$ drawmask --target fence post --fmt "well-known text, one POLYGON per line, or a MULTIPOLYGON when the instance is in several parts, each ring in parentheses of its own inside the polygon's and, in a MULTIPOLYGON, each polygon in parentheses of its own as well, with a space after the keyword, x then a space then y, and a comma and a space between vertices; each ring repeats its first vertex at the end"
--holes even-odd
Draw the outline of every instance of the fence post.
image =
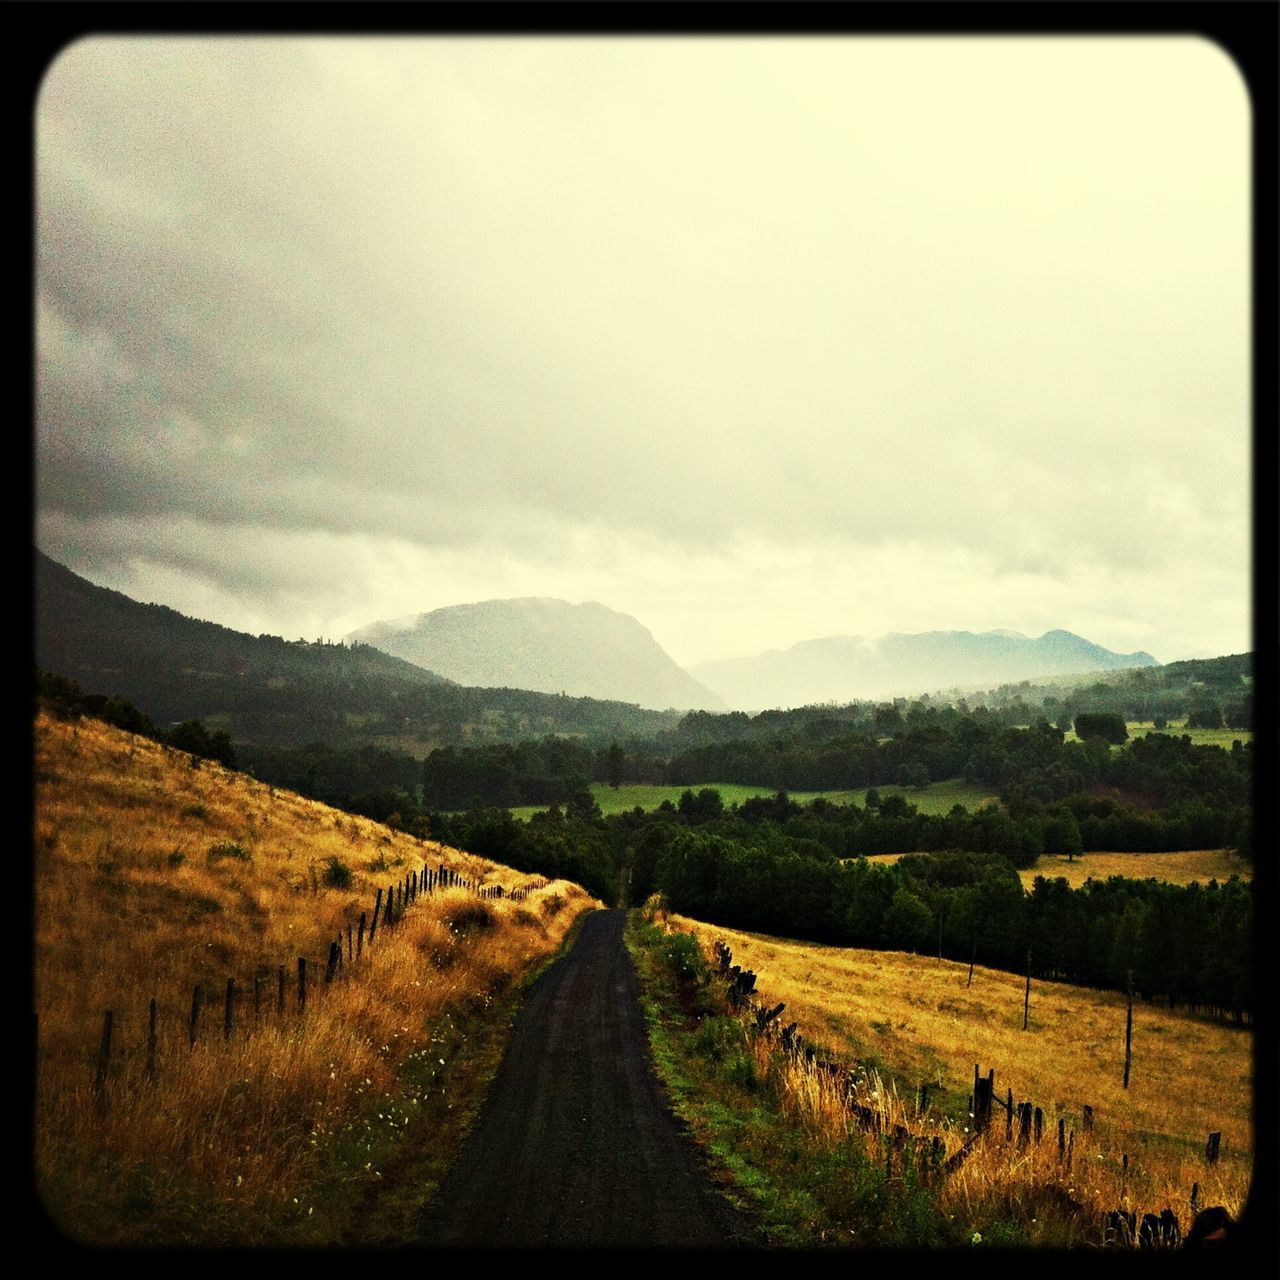
POLYGON ((369 943, 372 945, 378 922, 382 905, 383 892, 382 888, 378 888, 376 894, 375 906, 369 930, 369 943))
POLYGON ((1208 1163, 1212 1164, 1217 1162, 1220 1153, 1221 1131, 1210 1132, 1206 1145, 1206 1158, 1208 1163))
POLYGON ((146 1072, 148 1079, 155 1080, 157 1071, 156 1057, 157 1039, 157 1014, 158 1008, 156 1000, 153 996, 149 1004, 149 1015, 147 1061, 146 1072))
POLYGON ((1005 1141, 1011 1141, 1013 1133, 1014 1105, 1014 1100, 1011 1086, 1007 1091, 1006 1116, 1006 1130, 1005 1141))
POLYGON ((1037 1145, 1042 1141, 1044 1115, 1041 1108, 1037 1106, 1034 1111, 1034 1140, 1037 1145))
POLYGON ((1131 1063, 1131 1049, 1133 1014, 1133 977, 1132 970, 1128 970, 1128 1003, 1126 1023, 1125 1046, 1125 1059, 1123 1077, 1123 1086, 1126 1090, 1129 1086, 1131 1063))
POLYGON ((190 1047, 194 1048, 198 1033, 200 1013, 203 999, 203 994, 201 984, 195 984, 193 993, 189 1025, 189 1039, 190 1047))
POLYGON ((1085 1104, 1082 1109, 1082 1118, 1084 1131, 1088 1132, 1092 1131, 1094 1118, 1093 1109, 1091 1105, 1085 1104))
POLYGON ((235 990, 234 978, 229 977, 227 981, 225 1000, 224 1019, 224 1040, 230 1041, 233 1027, 233 1005, 235 990))
POLYGON ((347 959, 349 963, 352 959, 353 955, 352 925, 348 924, 346 929, 347 953, 347 959))
POLYGON ((337 966, 340 953, 339 945, 335 942, 330 941, 328 959, 324 978, 326 986, 332 982, 337 966))
POLYGON ((1031 980, 1031 949, 1028 947, 1026 966, 1026 982, 1024 1000, 1024 1013, 1023 1030, 1028 1030, 1029 1003, 1029 999, 1031 980))
POLYGON ((99 1108, 105 1112, 106 1106, 106 1088, 110 1061, 113 1021, 113 1011, 105 1011, 95 1077, 95 1094, 99 1108))
POLYGON ((1065 1130, 1065 1120, 1061 1117, 1058 1122, 1058 1149, 1059 1161, 1062 1162, 1065 1158, 1066 1147, 1065 1130))
POLYGON ((356 943, 356 954, 357 960, 361 958, 362 954, 366 924, 366 914, 362 911, 359 919, 356 943))

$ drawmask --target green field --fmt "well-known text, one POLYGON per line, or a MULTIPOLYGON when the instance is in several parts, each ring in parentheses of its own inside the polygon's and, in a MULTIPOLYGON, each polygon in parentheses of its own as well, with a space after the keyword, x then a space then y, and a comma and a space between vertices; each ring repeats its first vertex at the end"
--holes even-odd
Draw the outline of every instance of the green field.
MULTIPOLYGON (((1171 720, 1165 730, 1157 730, 1151 721, 1126 721, 1130 740, 1145 736, 1150 733, 1161 733, 1176 737, 1189 736, 1194 745, 1215 745, 1230 749, 1233 741, 1238 739, 1242 744, 1253 742, 1253 731, 1227 728, 1219 729, 1195 728, 1189 729, 1185 727, 1185 720, 1171 720)), ((1080 739, 1072 730, 1065 735, 1065 742, 1076 742, 1080 739)))
MULTIPOLYGON (((647 811, 657 809, 665 799, 675 805, 686 788, 696 792, 707 786, 719 791, 726 806, 740 804, 751 797, 775 795, 774 788, 712 782, 696 784, 690 788, 674 785, 627 784, 615 789, 603 783, 592 784, 591 792, 604 815, 627 812, 639 807, 647 811)), ((995 803, 996 794, 981 787, 969 785, 957 778, 936 783, 923 790, 887 785, 878 787, 881 798, 900 793, 923 814, 946 814, 956 803, 972 810, 985 803, 995 803)), ((797 803, 807 803, 819 797, 841 804, 864 803, 866 788, 853 790, 788 792, 797 803)), ((525 820, 546 806, 522 806, 510 810, 515 818, 525 820)))

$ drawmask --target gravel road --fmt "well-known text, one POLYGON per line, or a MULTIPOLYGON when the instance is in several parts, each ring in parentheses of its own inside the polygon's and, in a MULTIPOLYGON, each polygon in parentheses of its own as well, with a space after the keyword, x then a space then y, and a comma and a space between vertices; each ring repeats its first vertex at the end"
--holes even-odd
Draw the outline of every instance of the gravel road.
POLYGON ((623 940, 624 912, 600 911, 587 918, 573 948, 534 982, 516 1019, 511 1041, 475 1128, 423 1220, 423 1244, 468 1247, 724 1247, 741 1231, 737 1216, 713 1187, 696 1148, 679 1130, 652 1071, 634 970, 623 940))

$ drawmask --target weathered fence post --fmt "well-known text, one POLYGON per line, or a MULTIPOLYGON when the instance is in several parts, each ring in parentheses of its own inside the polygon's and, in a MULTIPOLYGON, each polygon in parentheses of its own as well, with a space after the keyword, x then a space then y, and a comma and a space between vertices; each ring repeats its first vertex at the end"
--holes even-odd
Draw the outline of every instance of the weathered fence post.
POLYGON ((1014 1099, 1011 1087, 1007 1090, 1006 1113, 1006 1131, 1005 1138, 1006 1142, 1012 1140, 1013 1131, 1014 1107, 1014 1099))
POLYGON ((1065 1158, 1066 1148, 1065 1125, 1065 1120, 1061 1117, 1058 1122, 1058 1155, 1060 1164, 1065 1158))
POLYGON ((1018 1144, 1023 1147, 1030 1142, 1033 1117, 1033 1104, 1029 1101, 1018 1104, 1018 1115, 1019 1123, 1018 1144))
POLYGON ((353 959, 353 947, 352 926, 348 924, 346 930, 347 952, 347 957, 348 963, 353 959))
POLYGON ((366 924, 366 913, 362 911, 359 919, 356 943, 356 954, 357 960, 361 958, 362 954, 366 924))
POLYGON ((149 1014, 146 1074, 149 1080, 155 1080, 157 1071, 156 1057, 157 1041, 157 1016, 158 1008, 156 1000, 153 996, 149 1003, 149 1014))
POLYGON ((382 888, 378 888, 376 893, 375 906, 369 929, 369 941, 371 946, 374 939, 382 905, 383 892, 382 888))
POLYGON ((329 946, 329 951, 324 980, 326 986, 332 982, 337 966, 340 953, 340 948, 336 942, 331 942, 329 946))
POLYGON ((235 990, 234 978, 229 977, 226 986, 224 1014, 224 1041, 230 1041, 233 1027, 233 1005, 235 990))
POLYGON ((194 1048, 197 1038, 203 995, 201 984, 194 985, 189 1024, 189 1047, 194 1048))
POLYGON ((109 1069, 113 1024, 113 1011, 105 1011, 96 1069, 94 1091, 99 1108, 105 1112, 107 1103, 106 1090, 109 1069))
POLYGON ((984 1132, 990 1127, 994 1084, 994 1070, 985 1077, 980 1076, 975 1065, 974 1102, 975 1132, 984 1132))
POLYGON ((1132 970, 1128 970, 1128 1000, 1125 1041, 1125 1059, 1123 1077, 1123 1086, 1126 1090, 1129 1086, 1131 1063, 1131 1048, 1133 1017, 1133 977, 1132 970))
POLYGON ((1210 1132, 1206 1145, 1206 1158, 1208 1163, 1212 1164, 1217 1162, 1220 1153, 1221 1131, 1210 1132))
POLYGON ((1044 1114, 1041 1108, 1037 1106, 1034 1111, 1034 1140, 1037 1145, 1041 1142, 1043 1133, 1044 1114))

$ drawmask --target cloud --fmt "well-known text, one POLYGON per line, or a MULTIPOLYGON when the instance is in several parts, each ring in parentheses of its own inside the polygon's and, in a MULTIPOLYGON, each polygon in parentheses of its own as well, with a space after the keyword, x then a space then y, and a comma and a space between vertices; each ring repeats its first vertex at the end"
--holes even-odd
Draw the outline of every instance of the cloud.
MULTIPOLYGON (((425 607, 384 575, 386 609, 357 580, 382 558, 437 577, 466 600, 481 591, 592 597, 689 631, 700 600, 762 633, 863 630, 859 610, 896 630, 974 620, 976 629, 1042 615, 1091 593, 1082 613, 1118 630, 1183 625, 1147 602, 1183 577, 1237 584, 1247 557, 1247 108, 1233 70, 1204 42, 698 41, 91 39, 71 48, 49 73, 38 110, 37 504, 49 546, 89 564, 147 564, 145 580, 231 606, 276 583, 244 616, 343 619, 364 599, 378 617, 425 607), (344 563, 344 599, 303 605, 324 587, 306 569, 312 553, 344 563), (785 567, 751 585, 744 549, 785 567), (824 585, 851 570, 863 576, 860 594, 824 585)), ((1219 634, 1239 634, 1239 599, 1219 634)))

